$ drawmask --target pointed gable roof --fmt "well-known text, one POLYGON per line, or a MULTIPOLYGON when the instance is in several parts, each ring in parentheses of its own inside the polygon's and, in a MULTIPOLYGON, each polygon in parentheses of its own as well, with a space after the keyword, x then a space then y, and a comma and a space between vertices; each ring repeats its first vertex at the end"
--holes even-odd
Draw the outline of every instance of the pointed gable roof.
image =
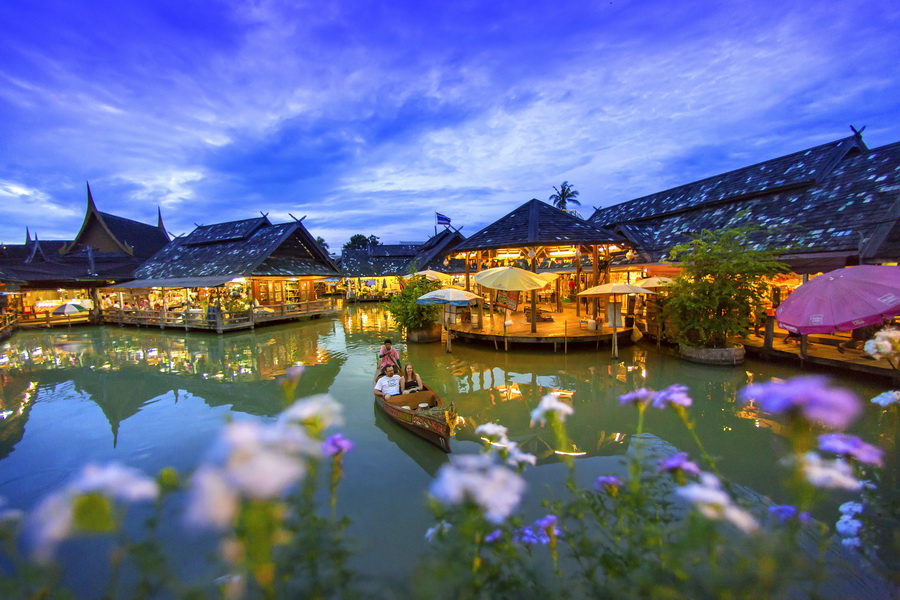
POLYGON ((704 205, 733 201, 763 194, 769 194, 816 185, 828 177, 843 158, 869 150, 858 133, 849 137, 704 179, 622 203, 609 207, 597 209, 589 220, 596 225, 604 226, 651 217, 655 218, 704 205))
POLYGON ((144 258, 149 257, 169 242, 169 236, 162 224, 160 213, 157 226, 149 225, 125 218, 101 212, 96 207, 89 184, 87 184, 87 208, 81 228, 73 241, 63 249, 62 253, 70 253, 80 245, 90 245, 107 252, 119 252, 144 258))
POLYGON ((537 199, 532 199, 465 240, 455 248, 456 252, 505 248, 617 243, 625 240, 620 236, 565 212, 537 199))

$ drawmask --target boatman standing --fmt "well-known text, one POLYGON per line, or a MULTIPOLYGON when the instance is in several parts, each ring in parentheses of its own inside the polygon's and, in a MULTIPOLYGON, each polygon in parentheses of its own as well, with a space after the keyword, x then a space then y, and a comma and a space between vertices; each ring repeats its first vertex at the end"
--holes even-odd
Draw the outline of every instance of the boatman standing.
POLYGON ((388 397, 401 394, 401 377, 395 373, 393 365, 388 364, 384 369, 385 375, 379 378, 375 385, 374 389, 375 395, 386 399, 388 397))

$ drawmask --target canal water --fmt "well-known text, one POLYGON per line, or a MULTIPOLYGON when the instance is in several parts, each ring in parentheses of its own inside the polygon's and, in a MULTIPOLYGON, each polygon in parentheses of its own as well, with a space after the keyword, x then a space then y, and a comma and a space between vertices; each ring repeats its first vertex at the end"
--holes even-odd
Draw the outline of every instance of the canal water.
MULTIPOLYGON (((752 361, 737 367, 708 367, 684 362, 649 343, 620 348, 620 359, 611 359, 609 348, 569 347, 569 354, 537 349, 496 351, 493 347, 457 342, 448 354, 441 344, 405 345, 389 314, 378 306, 347 307, 338 317, 221 335, 110 327, 18 332, 0 347, 0 493, 11 507, 28 510, 45 494, 62 485, 85 462, 119 461, 151 474, 168 465, 189 472, 212 443, 221 425, 229 419, 273 419, 280 409, 279 377, 294 364, 307 365, 299 387, 302 395, 328 392, 343 405, 346 423, 342 430, 357 446, 345 459, 346 474, 340 493, 339 508, 354 521, 349 531, 356 553, 352 566, 396 590, 425 549, 424 531, 434 524, 425 502, 427 488, 440 467, 458 454, 479 452, 481 446, 472 432, 476 425, 491 421, 502 423, 525 450, 538 456, 538 465, 525 472, 529 487, 523 505, 527 517, 541 515, 540 500, 563 493, 564 466, 554 451, 551 431, 529 427, 529 414, 543 395, 554 391, 570 397, 576 413, 567 423, 579 476, 585 483, 609 472, 617 458, 628 450, 635 424, 635 409, 618 405, 617 396, 641 387, 660 389, 676 382, 689 386, 699 435, 727 478, 784 502, 776 463, 786 447, 777 420, 735 402, 735 392, 749 383, 797 375, 792 367, 752 361), (444 400, 453 402, 468 424, 452 442, 454 454, 449 456, 383 418, 375 409, 371 389, 377 350, 386 336, 396 341, 403 363, 412 362, 422 377, 444 400)), ((205 557, 214 550, 208 537, 186 530, 175 520, 162 535, 170 539, 176 562, 188 577, 211 577, 205 557)), ((89 596, 96 591, 96 560, 90 543, 63 548, 67 582, 89 596)), ((699 458, 690 436, 671 412, 648 411, 644 430, 699 458)), ((833 377, 836 384, 854 389, 864 401, 890 388, 886 382, 833 377)), ((870 408, 857 430, 872 442, 876 412, 870 408)), ((816 516, 834 522, 837 504, 848 498, 837 496, 816 516)))

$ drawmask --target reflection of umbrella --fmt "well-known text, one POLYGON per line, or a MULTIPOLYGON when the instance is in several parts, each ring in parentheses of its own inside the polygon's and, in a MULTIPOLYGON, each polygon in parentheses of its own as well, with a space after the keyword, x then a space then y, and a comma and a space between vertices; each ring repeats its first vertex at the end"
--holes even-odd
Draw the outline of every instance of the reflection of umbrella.
POLYGON ((515 267, 498 267, 479 272, 474 275, 474 280, 482 286, 494 289, 510 291, 526 291, 543 288, 549 282, 535 273, 515 267))
POLYGON ((645 288, 655 288, 664 287, 670 285, 673 281, 673 279, 666 277, 654 276, 652 277, 646 278, 636 282, 637 286, 645 288))
POLYGON ((452 306, 456 306, 460 307, 467 306, 471 303, 482 298, 482 297, 462 289, 452 288, 443 288, 425 294, 417 298, 416 303, 422 305, 449 304, 452 306))
POLYGON ((794 333, 805 334, 828 334, 837 331, 848 331, 866 326, 879 324, 900 313, 900 266, 859 265, 834 271, 815 277, 792 292, 775 311, 779 326, 794 333))
MULTIPOLYGON (((578 296, 589 297, 608 295, 613 294, 613 303, 617 302, 615 296, 622 294, 656 294, 646 288, 628 284, 621 284, 609 283, 590 288, 577 294, 578 296)), ((618 351, 616 330, 617 328, 617 316, 619 315, 614 314, 612 320, 613 329, 612 348, 614 358, 618 358, 618 351)))
POLYGON ((57 315, 69 315, 76 314, 89 311, 87 309, 81 305, 73 303, 65 303, 53 309, 52 314, 57 315))

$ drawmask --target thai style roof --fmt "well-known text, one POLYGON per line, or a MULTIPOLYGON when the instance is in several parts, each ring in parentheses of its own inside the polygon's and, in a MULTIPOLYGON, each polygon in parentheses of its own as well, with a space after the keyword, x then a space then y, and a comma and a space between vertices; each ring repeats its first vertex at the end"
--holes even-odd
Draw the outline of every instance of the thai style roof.
POLYGON ((420 245, 416 244, 373 244, 364 249, 342 250, 341 269, 344 277, 402 276, 408 273, 409 266, 414 260, 420 245))
POLYGON ((494 249, 587 244, 623 243, 624 238, 604 228, 562 211, 540 200, 532 199, 471 236, 454 248, 458 252, 494 249))
POLYGON ((457 246, 464 241, 465 237, 458 230, 448 227, 431 238, 419 248, 414 259, 417 270, 431 269, 441 272, 456 272, 449 269, 455 266, 459 269, 464 270, 464 266, 462 260, 450 259, 452 263, 459 263, 459 265, 444 265, 445 257, 454 251, 457 246))
POLYGON ((88 183, 87 190, 87 208, 81 228, 74 240, 60 251, 63 255, 84 246, 92 246, 101 251, 110 252, 122 252, 126 254, 144 258, 148 258, 163 247, 169 242, 169 237, 162 223, 161 214, 156 226, 146 224, 122 217, 98 211, 88 183))
POLYGON ((235 277, 265 276, 282 277, 327 277, 338 276, 339 272, 328 256, 300 222, 273 224, 264 217, 198 227, 187 236, 176 238, 134 272, 134 278, 149 285, 165 286, 166 280, 178 280, 182 283, 207 278, 219 278, 223 282, 235 277))
POLYGON ((827 266, 821 261, 828 257, 832 268, 860 262, 896 261, 900 255, 900 142, 869 150, 858 135, 828 144, 596 211, 590 221, 613 229, 634 243, 643 261, 663 260, 668 249, 705 229, 715 230, 753 223, 762 229, 754 239, 756 247, 779 248, 788 263, 810 261, 819 266, 827 266))

